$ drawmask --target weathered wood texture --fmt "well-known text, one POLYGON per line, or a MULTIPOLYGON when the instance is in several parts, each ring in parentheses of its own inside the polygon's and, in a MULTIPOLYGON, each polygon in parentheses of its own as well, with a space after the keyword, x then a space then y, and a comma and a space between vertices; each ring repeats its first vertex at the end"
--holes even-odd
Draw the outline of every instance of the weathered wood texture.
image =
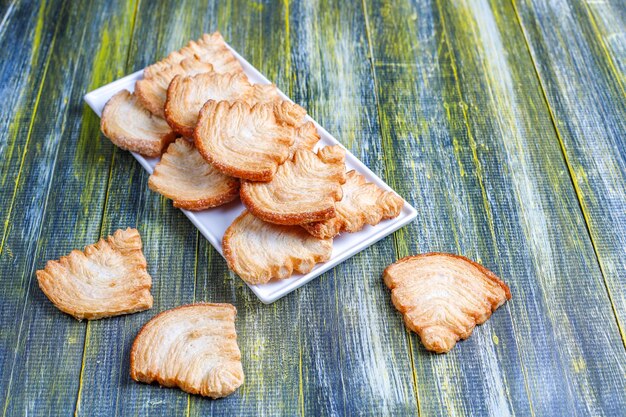
POLYGON ((0 392, 4 415, 396 415, 619 415, 626 407, 626 355, 615 316, 624 324, 625 229, 624 80, 624 7, 619 2, 591 3, 426 0, 386 2, 201 0, 177 2, 128 0, 104 2, 43 2, 38 6, 20 0, 0 2, 0 123, 7 128, 0 131, 0 321, 0 392), (82 94, 151 63, 206 31, 220 30, 230 44, 300 104, 362 160, 419 209, 419 220, 272 305, 262 305, 186 218, 166 200, 147 190, 147 175, 128 153, 114 148, 99 132, 98 119, 81 101, 82 94), (237 327, 247 381, 233 396, 217 401, 131 381, 128 371, 130 346, 140 326, 160 311, 191 301, 232 302, 238 309, 237 327), (510 283, 514 298, 448 355, 429 355, 404 327, 380 278, 385 266, 401 256, 432 250, 455 252, 477 259, 510 283), (56 310, 37 287, 34 271, 53 259, 128 225, 140 229, 153 282, 154 308, 146 312, 94 322, 78 322, 56 310))
POLYGON ((400 247, 400 255, 431 250, 452 250, 480 260, 510 283, 514 299, 469 340, 444 357, 426 355, 413 337, 421 412, 428 414, 484 414, 503 415, 515 412, 549 415, 595 414, 605 411, 615 413, 624 407, 623 349, 601 275, 552 125, 522 35, 515 23, 514 9, 508 2, 458 2, 454 5, 424 1, 401 8, 367 2, 370 30, 379 95, 379 108, 384 143, 390 151, 387 160, 396 164, 391 181, 400 191, 414 191, 416 206, 430 208, 421 211, 417 222, 422 228, 407 228, 414 246, 400 247), (610 394, 597 388, 603 380, 617 385, 610 394))
POLYGON ((626 343, 626 44, 626 8, 623 1, 587 2, 581 0, 568 2, 522 1, 516 2, 516 7, 558 135, 566 157, 571 177, 575 186, 611 299, 619 321, 623 339, 626 343))

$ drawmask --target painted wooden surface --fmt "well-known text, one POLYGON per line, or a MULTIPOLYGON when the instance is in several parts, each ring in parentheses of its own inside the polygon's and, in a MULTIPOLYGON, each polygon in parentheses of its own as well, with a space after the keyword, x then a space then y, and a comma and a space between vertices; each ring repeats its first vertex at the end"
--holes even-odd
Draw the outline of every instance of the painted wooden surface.
POLYGON ((0 123, 0 210, 2 237, 0 245, 0 395, 3 415, 359 415, 621 415, 626 409, 626 353, 624 348, 626 311, 626 173, 625 18, 623 2, 469 0, 454 2, 439 0, 342 2, 338 0, 290 1, 190 1, 30 2, 0 1, 0 123), (261 304, 181 213, 146 187, 147 175, 128 153, 116 149, 99 134, 98 118, 80 100, 86 92, 147 65, 205 31, 220 30, 230 43, 418 209, 418 220, 271 306, 261 304), (232 397, 216 401, 130 381, 128 372, 129 348, 140 326, 160 311, 194 301, 232 302, 238 309, 237 327, 247 381, 232 397), (401 256, 434 250, 465 254, 490 268, 510 284, 514 298, 448 355, 430 355, 403 325, 381 280, 382 269, 401 256), (78 322, 54 309, 37 287, 34 271, 51 260, 125 226, 139 227, 153 281, 154 308, 146 312, 94 322, 78 322))

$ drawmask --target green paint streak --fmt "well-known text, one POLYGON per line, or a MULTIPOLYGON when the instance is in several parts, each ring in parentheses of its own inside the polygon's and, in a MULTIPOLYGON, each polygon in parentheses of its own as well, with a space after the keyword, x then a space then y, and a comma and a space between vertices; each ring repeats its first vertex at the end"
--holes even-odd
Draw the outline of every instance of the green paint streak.
MULTIPOLYGON (((4 229, 2 239, 0 242, 0 254, 2 254, 8 233, 9 226, 11 219, 16 196, 19 189, 22 172, 32 135, 33 128, 42 95, 43 87, 44 86, 55 42, 58 32, 60 26, 57 22, 53 36, 47 54, 43 69, 43 74, 38 89, 30 119, 25 143, 23 148, 17 175, 15 179, 14 188, 4 224, 4 229)), ((38 18, 33 41, 31 65, 35 65, 38 56, 42 30, 45 17, 45 2, 41 2, 40 6, 38 18)), ((13 138, 9 152, 12 154, 15 145, 17 141, 19 126, 24 111, 21 107, 16 113, 15 122, 11 123, 11 135, 13 138)), ((7 180, 4 177, 3 183, 7 180)))
MULTIPOLYGON (((108 23, 102 30, 100 47, 93 62, 92 73, 92 81, 90 85, 90 90, 94 88, 107 77, 118 75, 111 74, 111 70, 117 67, 109 64, 109 50, 119 51, 119 45, 123 44, 124 31, 117 31, 115 43, 111 45, 108 23)), ((83 116, 84 123, 78 143, 75 156, 89 154, 87 147, 91 142, 91 132, 98 131, 93 124, 99 125, 95 116, 91 110, 84 106, 83 111, 83 116)), ((91 323, 89 320, 86 326, 78 389, 75 407, 74 415, 78 416, 80 412, 81 400, 88 349, 90 345, 91 323)), ((90 169, 92 180, 87 179, 79 200, 86 215, 91 206, 91 199, 95 190, 95 185, 99 183, 94 179, 99 174, 90 169)), ((105 216, 114 164, 117 148, 114 148, 110 163, 105 197, 100 218, 100 238, 104 237, 105 216)), ((130 24, 131 41, 134 30, 136 14, 139 1, 129 0, 126 11, 132 10, 132 18, 130 24)), ((127 64, 130 51, 130 42, 126 52, 127 57, 125 61, 127 64)), ((80 166, 80 161, 75 162, 80 166)), ((117 73, 122 72, 118 68, 117 73)), ((97 144, 96 149, 100 148, 97 144)))
POLYGON ((609 275, 606 271, 601 260, 602 256, 599 250, 599 246, 591 230, 593 223, 590 211, 586 205, 585 196, 581 188, 576 175, 572 161, 569 159, 563 135, 559 128, 559 125, 555 110, 551 105, 548 96, 548 91, 538 65, 532 53, 530 39, 522 21, 520 13, 514 0, 512 0, 512 4, 517 22, 523 35, 528 54, 532 63, 545 105, 549 113, 559 145, 564 160, 584 219, 587 232, 593 248, 596 261, 602 275, 603 281, 611 306, 624 348, 626 348, 626 326, 621 323, 614 298, 610 288, 609 275))
MULTIPOLYGON (((367 7, 365 0, 362 0, 362 6, 366 30, 372 75, 374 80, 374 92, 376 103, 379 125, 381 130, 384 149, 393 150, 393 144, 391 140, 391 135, 384 133, 391 131, 389 122, 386 115, 382 110, 378 91, 380 86, 377 77, 376 67, 373 65, 374 59, 373 45, 367 7)), ((409 360, 411 365, 413 390, 417 406, 418 415, 421 415, 421 407, 419 395, 416 363, 413 352, 412 338, 407 330, 406 335, 407 339, 409 360)), ((408 255, 408 245, 406 242, 405 229, 399 229, 393 236, 396 255, 399 258, 408 255)), ((398 189, 396 178, 394 174, 396 170, 395 163, 395 158, 385 158, 385 165, 386 178, 392 180, 392 189, 398 189)))

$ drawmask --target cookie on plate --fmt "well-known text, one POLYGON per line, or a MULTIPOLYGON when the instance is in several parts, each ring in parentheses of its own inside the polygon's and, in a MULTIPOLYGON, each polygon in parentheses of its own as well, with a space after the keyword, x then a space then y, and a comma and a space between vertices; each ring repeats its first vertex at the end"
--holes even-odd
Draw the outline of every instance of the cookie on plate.
POLYGON ((141 239, 137 229, 117 230, 113 235, 101 240, 95 244, 85 247, 84 251, 73 250, 68 256, 63 256, 57 261, 48 261, 44 269, 36 272, 39 286, 44 293, 58 309, 79 319, 96 319, 146 310, 152 307, 153 299, 150 292, 152 280, 146 269, 146 261, 143 255, 141 239))
POLYGON ((149 76, 144 73, 144 78, 136 82, 135 87, 135 93, 138 97, 142 105, 152 113, 164 119, 165 115, 164 109, 166 101, 168 88, 172 80, 177 76, 182 75, 191 76, 199 74, 215 72, 212 64, 202 61, 198 57, 192 56, 170 66, 164 67, 160 72, 155 72, 149 76))
POLYGON ((320 222, 308 223, 302 225, 308 232, 319 238, 331 238, 342 232, 348 232, 353 233, 359 231, 366 225, 376 225, 383 220, 397 217, 400 213, 404 204, 403 199, 393 192, 384 190, 372 183, 368 183, 364 176, 353 170, 346 174, 346 182, 342 185, 343 199, 335 205, 336 211, 336 217, 320 222))
POLYGON ((204 34, 200 39, 190 42, 180 50, 172 52, 165 58, 149 66, 144 69, 144 76, 148 78, 164 70, 181 62, 186 58, 190 58, 197 57, 200 61, 209 63, 213 65, 215 71, 221 73, 242 73, 243 71, 241 64, 226 44, 219 31, 212 34, 204 34))
POLYGON ((179 307, 162 312, 144 325, 135 339, 130 354, 130 374, 132 379, 140 382, 151 383, 156 382, 165 387, 177 387, 188 393, 217 398, 228 396, 244 383, 244 376, 235 326, 236 308, 230 304, 198 303, 179 307))
POLYGON ((152 114, 139 103, 135 95, 126 90, 122 90, 114 95, 106 104, 102 113, 101 122, 101 132, 118 147, 150 157, 159 156, 167 145, 177 137, 165 120, 152 114))
POLYGON ((175 207, 196 211, 218 206, 225 204, 237 198, 239 194, 239 180, 225 175, 204 160, 192 144, 184 138, 179 138, 169 146, 149 178, 148 184, 151 189, 172 200, 175 207))
POLYGON ((332 252, 332 239, 316 239, 301 228, 296 226, 284 226, 267 223, 244 211, 227 229, 223 238, 223 252, 229 267, 245 281, 250 284, 262 284, 274 279, 284 279, 290 277, 294 272, 305 274, 311 271, 316 263, 328 261, 332 252))
POLYGON ((289 158, 292 159, 296 151, 300 149, 312 151, 317 143, 320 139, 320 136, 313 122, 308 121, 301 124, 296 128, 295 139, 293 144, 290 149, 290 154, 289 158))
POLYGON ((295 140, 295 128, 280 123, 275 115, 273 104, 257 104, 252 106, 242 101, 230 102, 209 100, 202 108, 194 134, 194 141, 197 149, 206 160, 227 175, 253 181, 268 181, 272 179, 276 170, 289 156, 291 147, 295 140))
POLYGON ((167 100, 165 104, 165 118, 172 128, 178 133, 187 137, 192 137, 194 129, 197 123, 199 113, 203 105, 210 99, 218 101, 233 101, 239 99, 245 100, 251 94, 252 86, 245 75, 240 73, 230 74, 221 74, 213 72, 182 77, 177 75, 171 82, 167 91, 167 100))
POLYGON ((297 150, 292 159, 279 166, 272 180, 268 182, 258 182, 242 181, 240 194, 242 201, 252 214, 267 222, 285 225, 296 225, 311 222, 323 221, 336 216, 335 204, 342 199, 342 184, 346 182, 345 165, 345 150, 338 145, 321 148, 317 154, 307 150, 297 150))
POLYGON ((493 273, 484 267, 464 257, 445 253, 428 253, 420 255, 406 257, 387 267, 384 272, 384 282, 392 290, 392 301, 395 306, 404 316, 404 320, 408 328, 418 334, 425 348, 438 353, 445 353, 451 350, 459 339, 468 339, 476 325, 484 323, 495 310, 512 297, 508 286, 493 273))

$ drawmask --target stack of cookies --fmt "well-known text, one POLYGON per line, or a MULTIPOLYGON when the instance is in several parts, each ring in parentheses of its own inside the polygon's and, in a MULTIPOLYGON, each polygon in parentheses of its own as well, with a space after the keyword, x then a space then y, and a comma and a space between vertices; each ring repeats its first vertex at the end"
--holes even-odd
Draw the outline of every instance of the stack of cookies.
POLYGON ((315 126, 302 107, 282 98, 274 84, 252 84, 218 32, 194 41, 144 70, 144 78, 136 83, 135 92, 121 91, 111 98, 104 108, 101 121, 101 130, 116 146, 150 157, 161 158, 149 180, 149 188, 174 201, 174 207, 197 211, 210 209, 240 198, 247 209, 228 227, 223 239, 223 248, 229 267, 249 284, 262 284, 274 279, 286 279, 295 272, 306 274, 317 264, 331 258, 333 238, 343 232, 357 232, 367 224, 375 225, 384 219, 396 217, 402 209, 403 200, 394 193, 380 189, 355 171, 345 172, 345 150, 340 146, 318 147, 320 137, 315 126))

